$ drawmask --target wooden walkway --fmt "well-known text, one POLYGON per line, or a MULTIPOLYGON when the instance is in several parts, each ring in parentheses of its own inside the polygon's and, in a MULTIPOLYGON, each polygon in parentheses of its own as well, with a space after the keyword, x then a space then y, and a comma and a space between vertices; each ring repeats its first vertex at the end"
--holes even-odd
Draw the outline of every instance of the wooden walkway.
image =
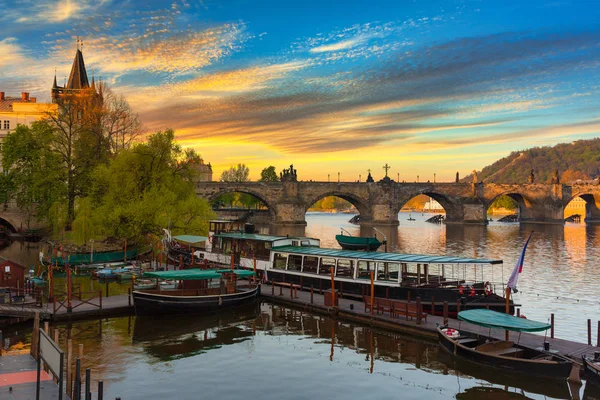
MULTIPOLYGON (((262 296, 276 302, 303 308, 311 311, 336 315, 341 318, 380 327, 386 329, 421 337, 425 336, 437 341, 437 326, 443 325, 443 318, 439 316, 428 315, 427 320, 418 325, 416 319, 408 320, 403 317, 392 317, 388 314, 381 314, 366 312, 362 301, 354 299, 340 298, 338 308, 324 307, 324 296, 315 291, 313 297, 313 303, 311 304, 311 295, 309 291, 296 291, 297 298, 291 298, 289 288, 283 288, 280 296, 280 287, 275 287, 273 297, 271 285, 263 284, 261 290, 262 296)), ((522 333, 510 332, 510 339, 523 345, 532 348, 543 347, 544 339, 550 343, 550 349, 581 363, 581 356, 586 355, 593 356, 594 351, 600 351, 600 348, 581 343, 560 339, 541 336, 529 333, 522 333)), ((449 326, 453 328, 481 334, 501 339, 505 339, 505 330, 490 329, 449 318, 449 326)))
MULTIPOLYGON (((37 368, 37 363, 31 355, 27 354, 21 355, 9 355, 0 357, 0 400, 31 400, 36 398, 37 368)), ((58 386, 46 372, 41 370, 40 397, 41 400, 53 400, 59 398, 58 386)), ((67 396, 63 393, 63 399, 69 400, 67 396)))

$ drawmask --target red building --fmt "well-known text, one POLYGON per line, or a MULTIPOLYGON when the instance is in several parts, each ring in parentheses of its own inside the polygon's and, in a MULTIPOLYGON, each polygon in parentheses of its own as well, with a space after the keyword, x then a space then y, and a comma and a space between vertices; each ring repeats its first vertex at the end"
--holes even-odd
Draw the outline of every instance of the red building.
POLYGON ((24 284, 24 279, 26 267, 15 262, 8 260, 0 262, 0 287, 23 288, 24 284))

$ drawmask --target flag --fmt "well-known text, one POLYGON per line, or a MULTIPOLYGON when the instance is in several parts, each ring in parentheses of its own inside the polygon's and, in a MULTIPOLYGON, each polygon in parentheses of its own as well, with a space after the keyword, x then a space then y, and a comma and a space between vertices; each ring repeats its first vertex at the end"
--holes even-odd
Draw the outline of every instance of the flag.
POLYGON ((533 233, 532 231, 528 238, 523 247, 522 252, 512 272, 508 281, 507 286, 512 289, 514 293, 518 293, 517 287, 518 277, 521 272, 523 268, 524 260, 526 249, 533 233))

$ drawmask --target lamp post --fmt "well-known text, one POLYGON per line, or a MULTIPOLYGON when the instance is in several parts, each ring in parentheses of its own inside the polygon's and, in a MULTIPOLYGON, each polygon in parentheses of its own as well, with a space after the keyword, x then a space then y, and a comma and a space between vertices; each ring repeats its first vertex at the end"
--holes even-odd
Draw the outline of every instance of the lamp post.
POLYGON ((419 175, 417 175, 417 184, 419 181, 419 175))
POLYGON ((340 183, 340 172, 338 172, 338 183, 340 183))
POLYGON ((330 174, 328 174, 328 182, 330 182, 330 174))
POLYGON ((436 183, 436 173, 434 173, 434 183, 436 183))

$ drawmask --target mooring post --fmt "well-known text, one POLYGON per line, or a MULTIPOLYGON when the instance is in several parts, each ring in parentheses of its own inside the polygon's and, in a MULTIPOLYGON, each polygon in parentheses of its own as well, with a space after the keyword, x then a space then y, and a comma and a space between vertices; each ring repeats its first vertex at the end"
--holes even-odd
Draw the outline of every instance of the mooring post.
POLYGON ((85 400, 91 400, 91 371, 88 367, 86 370, 85 385, 85 400))
POLYGON ((97 400, 103 400, 103 381, 99 381, 98 384, 98 391, 97 400))
POLYGON ((590 345, 591 347, 592 341, 591 324, 591 319, 588 319, 587 321, 588 339, 588 345, 590 345))
POLYGON ((76 400, 81 400, 81 379, 80 375, 81 363, 80 357, 76 359, 75 376, 75 381, 73 399, 76 400))
POLYGON ((551 320, 550 337, 553 338, 554 338, 554 331, 555 327, 554 320, 554 313, 551 313, 551 320))
POLYGON ((39 311, 36 311, 35 313, 33 329, 31 343, 31 354, 37 361, 38 355, 38 343, 39 335, 38 335, 40 324, 40 316, 39 311))
POLYGON ((422 313, 421 302, 421 298, 419 297, 416 298, 417 316, 417 325, 420 325, 422 321, 422 313))
POLYGON ((55 328, 54 331, 54 341, 58 346, 59 342, 59 329, 55 328))
POLYGON ((516 313, 517 311, 517 317, 520 317, 520 308, 517 308, 516 313))
POLYGON ((597 342, 596 346, 599 347, 600 347, 600 321, 598 321, 597 324, 597 342))
POLYGON ((132 292, 131 288, 128 288, 128 306, 131 307, 132 303, 131 305, 132 301, 130 300, 132 300, 131 295, 132 297, 132 292))
MULTIPOLYGON (((310 303, 313 304, 314 298, 314 287, 315 286, 311 285, 311 292, 310 303)), ((600 320, 599 322, 599 330, 600 328, 600 320)))
POLYGON ((67 375, 67 393, 68 393, 70 397, 72 393, 72 339, 68 337, 67 342, 67 363, 66 367, 67 375))
POLYGON ((443 306, 443 324, 446 325, 448 324, 448 302, 446 301, 444 301, 443 306))
POLYGON ((44 324, 44 330, 47 335, 49 332, 49 321, 45 321, 44 324))

